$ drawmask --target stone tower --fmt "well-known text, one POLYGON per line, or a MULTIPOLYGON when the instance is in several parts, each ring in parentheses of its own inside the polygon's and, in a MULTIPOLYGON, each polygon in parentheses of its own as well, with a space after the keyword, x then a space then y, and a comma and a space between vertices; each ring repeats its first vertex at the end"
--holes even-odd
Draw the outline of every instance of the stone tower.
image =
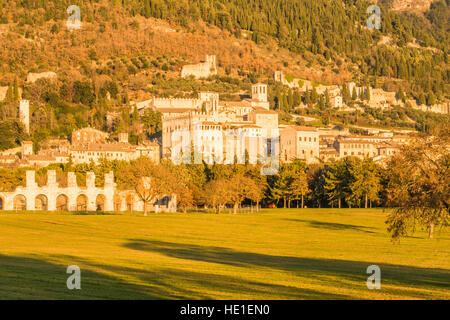
POLYGON ((30 112, 29 101, 27 100, 22 100, 20 101, 19 110, 19 115, 20 123, 21 121, 24 125, 27 133, 30 133, 30 112))

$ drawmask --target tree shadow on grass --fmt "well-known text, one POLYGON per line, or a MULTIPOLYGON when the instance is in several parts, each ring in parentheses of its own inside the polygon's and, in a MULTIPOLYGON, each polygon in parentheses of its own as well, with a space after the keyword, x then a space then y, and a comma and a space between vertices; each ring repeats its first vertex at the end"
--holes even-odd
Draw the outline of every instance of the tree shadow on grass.
POLYGON ((374 227, 362 226, 358 225, 346 224, 336 223, 317 221, 312 220, 292 219, 284 219, 290 221, 308 223, 310 227, 317 228, 317 229, 338 230, 348 230, 374 234, 376 232, 368 230, 366 229, 375 229, 374 227))
POLYGON ((66 273, 66 266, 51 263, 35 258, 0 255, 0 299, 137 299, 210 299, 220 296, 232 297, 236 299, 254 297, 269 299, 346 299, 344 295, 324 293, 314 290, 247 280, 235 277, 174 269, 156 269, 151 271, 147 270, 125 267, 97 264, 77 257, 59 256, 70 260, 81 267, 81 290, 69 290, 66 286, 67 279, 70 275, 66 273), (137 278, 144 284, 138 285, 132 283, 137 278), (100 272, 92 272, 92 268, 103 270, 100 272), (116 276, 107 275, 102 272, 115 273, 116 276))
MULTIPOLYGON (((161 253, 167 256, 186 260, 190 260, 221 264, 252 269, 257 273, 257 268, 268 268, 292 273, 297 276, 321 281, 324 285, 355 288, 355 284, 365 286, 367 278, 366 270, 369 265, 377 265, 381 268, 382 282, 386 284, 412 288, 425 288, 431 290, 450 290, 450 269, 426 268, 372 262, 298 257, 280 256, 238 251, 228 248, 196 245, 147 240, 131 240, 124 246, 130 249, 161 253)), ((425 293, 412 290, 408 294, 421 298, 427 297, 425 293)))
POLYGON ((161 299, 215 299, 219 296, 234 299, 284 299, 288 300, 293 299, 350 299, 351 297, 341 294, 328 293, 305 288, 300 288, 294 284, 291 286, 251 280, 246 279, 238 276, 236 277, 213 273, 207 273, 196 271, 188 271, 179 269, 171 268, 148 270, 127 267, 104 265, 86 261, 82 264, 120 274, 132 275, 148 285, 147 290, 154 296, 161 299))
POLYGON ((66 273, 68 266, 55 264, 43 260, 39 257, 23 257, 0 255, 0 299, 83 299, 149 299, 153 297, 146 294, 140 286, 130 284, 120 279, 86 269, 80 266, 81 270, 81 290, 68 290, 66 282, 71 275, 66 273))

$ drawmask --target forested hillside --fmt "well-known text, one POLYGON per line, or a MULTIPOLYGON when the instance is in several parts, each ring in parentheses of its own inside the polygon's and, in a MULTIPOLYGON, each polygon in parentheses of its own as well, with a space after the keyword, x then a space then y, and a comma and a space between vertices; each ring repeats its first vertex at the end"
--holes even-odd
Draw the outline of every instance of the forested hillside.
MULTIPOLYGON (((352 80, 363 86, 369 86, 399 92, 417 100, 444 101, 449 98, 450 87, 449 50, 449 0, 439 0, 432 3, 429 10, 422 13, 389 10, 396 3, 391 0, 376 1, 381 8, 381 30, 370 30, 365 26, 369 15, 365 10, 373 2, 350 0, 76 0, 0 0, 0 87, 9 87, 5 101, 0 103, 0 120, 15 118, 19 92, 32 103, 32 138, 35 143, 49 136, 65 136, 75 128, 90 125, 115 132, 127 129, 135 140, 142 130, 141 121, 149 134, 158 130, 154 120, 159 116, 150 113, 145 119, 127 118, 127 108, 130 101, 144 99, 152 95, 179 96, 195 96, 201 89, 218 91, 224 100, 239 99, 239 95, 247 93, 251 83, 271 80, 274 71, 280 69, 290 75, 314 81, 340 84, 352 80), (202 80, 180 79, 180 70, 184 64, 197 62, 207 54, 216 54, 220 75, 202 80), (67 7, 75 4, 81 7, 82 29, 70 31, 66 27, 67 7), (27 74, 48 71, 58 73, 57 81, 40 80, 34 83, 26 82, 27 74), (105 115, 113 109, 123 113, 123 120, 106 129, 105 115)), ((430 117, 421 115, 414 118, 422 129, 430 117)), ((273 90, 284 90, 271 86, 271 99, 275 101, 273 90)), ((353 116, 357 123, 361 117, 357 114, 353 116)), ((407 123, 411 115, 405 116, 403 122, 407 123)), ((16 128, 8 123, 5 128, 16 128)), ((16 132, 14 136, 23 137, 16 132)))
MULTIPOLYGON (((67 1, 31 0, 13 1, 3 0, 1 22, 16 22, 20 25, 42 25, 45 21, 56 20, 65 20, 67 16, 65 9, 72 4, 79 4, 87 22, 91 22, 104 20, 114 25, 107 4, 112 7, 124 7, 130 16, 140 15, 172 21, 187 28, 191 22, 201 19, 207 23, 229 31, 239 38, 245 30, 251 31, 251 39, 258 43, 267 42, 269 37, 276 39, 280 46, 285 47, 298 54, 312 53, 321 55, 327 60, 349 59, 356 64, 364 75, 391 77, 410 81, 412 91, 419 97, 420 92, 432 90, 439 98, 445 91, 445 84, 449 82, 448 54, 449 50, 449 0, 441 0, 432 4, 430 11, 421 16, 406 13, 402 14, 386 10, 392 1, 378 1, 381 7, 382 27, 381 31, 368 30, 365 25, 368 17, 366 10, 371 2, 351 0, 317 0, 313 1, 285 0, 154 0, 67 1), (390 45, 377 45, 384 35, 393 39, 390 45), (434 48, 433 50, 419 49, 412 46, 413 42, 423 48, 434 48), (10 9, 20 7, 27 9, 23 11, 10 9), (33 10, 44 7, 44 10, 33 10), (98 20, 98 15, 104 19, 98 20), (95 5, 102 3, 106 6, 95 5)), ((100 24, 100 29, 107 27, 100 24)))

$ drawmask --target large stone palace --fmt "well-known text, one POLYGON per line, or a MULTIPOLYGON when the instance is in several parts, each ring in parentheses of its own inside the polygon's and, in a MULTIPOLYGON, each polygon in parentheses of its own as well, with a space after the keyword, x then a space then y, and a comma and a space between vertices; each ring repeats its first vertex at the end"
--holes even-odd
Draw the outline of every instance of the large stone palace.
POLYGON ((228 102, 219 100, 219 94, 212 92, 200 92, 198 99, 192 99, 200 103, 192 103, 190 108, 180 108, 176 102, 171 102, 162 109, 153 103, 153 108, 163 113, 162 128, 162 156, 167 158, 186 157, 190 159, 191 152, 199 156, 200 160, 210 164, 215 163, 234 163, 235 157, 242 162, 244 154, 248 153, 250 163, 264 162, 261 160, 269 153, 271 141, 279 138, 278 129, 278 113, 269 109, 267 84, 258 83, 252 86, 252 97, 236 102, 232 101, 228 102))

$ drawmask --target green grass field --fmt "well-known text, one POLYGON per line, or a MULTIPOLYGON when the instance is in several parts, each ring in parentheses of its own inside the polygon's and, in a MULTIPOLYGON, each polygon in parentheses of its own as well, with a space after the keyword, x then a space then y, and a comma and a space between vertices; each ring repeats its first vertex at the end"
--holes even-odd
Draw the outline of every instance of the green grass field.
POLYGON ((397 244, 392 243, 386 230, 383 210, 344 209, 267 210, 260 213, 248 214, 150 214, 147 218, 140 215, 83 215, 48 213, 0 213, 0 299, 287 299, 450 299, 450 236, 437 232, 436 239, 428 240, 425 232, 419 232, 397 244), (366 268, 373 263, 381 267, 381 290, 368 290, 366 268), (78 265, 81 269, 81 290, 68 290, 66 268, 70 265, 78 265))

